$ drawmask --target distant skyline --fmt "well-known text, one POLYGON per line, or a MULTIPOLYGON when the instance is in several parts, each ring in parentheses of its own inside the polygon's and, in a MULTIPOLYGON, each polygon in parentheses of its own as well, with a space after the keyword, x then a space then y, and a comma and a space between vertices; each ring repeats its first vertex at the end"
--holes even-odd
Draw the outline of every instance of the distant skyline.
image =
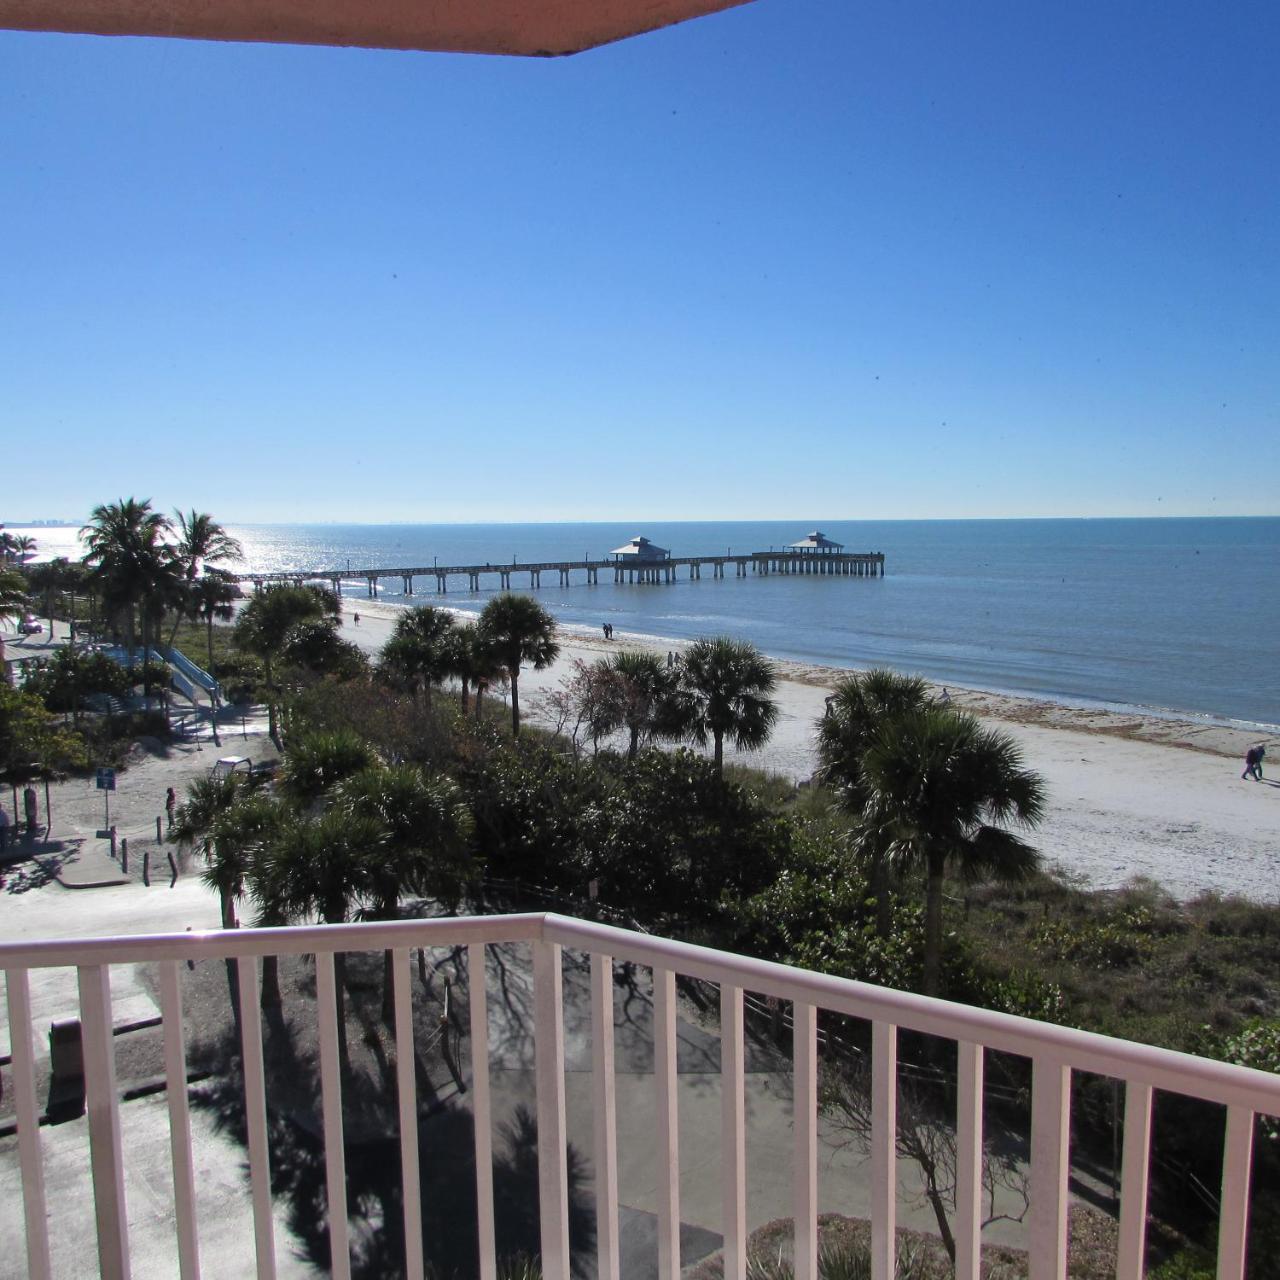
POLYGON ((844 519, 1280 514, 1280 215, 1274 124, 1280 116, 1280 15, 1272 4, 1092 3, 1049 9, 998 0, 967 12, 939 1, 756 0, 744 7, 568 59, 536 60, 0 33, 0 235, 8 249, 0 298, 0 431, 9 475, 0 520, 76 515, 123 495, 212 511, 225 522, 430 522, 784 519, 809 510, 844 519))

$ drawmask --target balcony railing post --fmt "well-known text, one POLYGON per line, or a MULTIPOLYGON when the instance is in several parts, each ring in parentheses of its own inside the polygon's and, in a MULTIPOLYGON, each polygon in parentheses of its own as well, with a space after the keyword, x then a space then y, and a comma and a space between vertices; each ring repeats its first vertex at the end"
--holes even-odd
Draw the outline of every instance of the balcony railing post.
POLYGON ((259 965, 256 956, 237 961, 237 985, 240 1012, 245 1113, 255 1240, 255 1254, 258 1280, 275 1280, 276 1270, 266 1106, 262 1032, 257 985, 259 965))
POLYGON ((34 1280, 47 1280, 52 1273, 47 1226, 43 1158, 36 1091, 28 972, 24 969, 6 970, 6 993, 13 1077, 14 1102, 18 1125, 19 1163, 23 1193, 28 1275, 34 1280))
POLYGON ((1116 1275, 1118 1280, 1141 1280, 1145 1272, 1145 1233, 1148 1197, 1149 1165, 1151 1138, 1152 1092, 1150 1086, 1131 1082, 1127 1085, 1125 1097, 1122 1177, 1116 1275))
POLYGON ((616 1118, 616 1095, 612 958, 596 952, 591 958, 593 1108, 593 1139, 597 1235, 597 1275, 600 1280, 619 1280, 620 1268, 616 1118))
POLYGON ((477 1217, 480 1280, 496 1280, 496 1246, 493 1189, 492 1126, 489 1067, 489 1039, 486 980, 486 947, 484 943, 473 943, 468 946, 469 1023, 472 1066, 472 1102, 477 1193, 477 1217))
POLYGON ((745 1090, 744 1085, 744 1033, 742 988, 731 984, 722 984, 720 992, 721 1085, 722 1099, 722 1153, 723 1233, 724 1280, 745 1280, 746 1264, 745 1090))
POLYGON ((423 1280, 424 1272, 416 1084, 416 1058, 412 1016, 410 948, 396 948, 392 960, 397 1092, 402 1179, 402 1203, 405 1255, 405 1270, 408 1280, 423 1280))
POLYGON ((1243 1280, 1245 1273, 1251 1167, 1256 1115, 1249 1108, 1233 1106, 1228 1108, 1223 1166, 1217 1276, 1218 1280, 1243 1280))
POLYGON ((537 1097, 539 1188, 542 1259, 543 1280, 570 1280, 570 1260, 568 1234, 568 1206, 561 947, 556 943, 533 942, 535 1014, 535 1066, 537 1097))
POLYGON ((1037 1057, 1033 1060, 1029 1257, 1029 1280, 1066 1280, 1066 1263, 1070 1105, 1070 1067, 1056 1059, 1037 1057))
POLYGON ((331 1274, 338 1280, 350 1280, 350 1253, 343 1130, 342 1089, 334 952, 324 951, 315 955, 316 991, 321 1077, 321 1097, 325 1153, 326 1189, 331 1274))
POLYGON ((181 981, 178 961, 166 961, 161 965, 160 976, 167 1100, 169 1109, 171 1155, 174 1178, 175 1217, 178 1239, 179 1268, 181 1280, 199 1280, 200 1273, 193 1160, 187 1086, 181 981))
POLYGON ((104 965, 81 966, 78 977, 83 1030, 83 1049, 93 1185, 97 1224, 99 1271, 103 1280, 128 1280, 131 1273, 113 1037, 109 969, 104 965))
POLYGON ((896 1148, 897 1110, 897 1027, 878 1020, 873 1023, 872 1066, 871 1207, 872 1280, 894 1280, 896 1268, 896 1148))
POLYGON ((957 1147, 955 1232, 956 1256, 954 1273, 956 1280, 979 1280, 981 1251, 981 1226, 983 1154, 984 1049, 979 1045, 962 1041, 958 1045, 957 1100, 957 1147))
POLYGON ((794 1142, 794 1259, 796 1280, 817 1280, 817 1071, 816 1008, 812 1003, 796 1001, 793 1008, 794 1142))
POLYGON ((654 1068, 657 1102, 658 1168, 657 1172, 658 1264, 659 1280, 678 1280, 680 1273, 680 1196, 678 1122, 678 1097, 675 974, 670 968, 655 967, 653 971, 654 1003, 654 1068))

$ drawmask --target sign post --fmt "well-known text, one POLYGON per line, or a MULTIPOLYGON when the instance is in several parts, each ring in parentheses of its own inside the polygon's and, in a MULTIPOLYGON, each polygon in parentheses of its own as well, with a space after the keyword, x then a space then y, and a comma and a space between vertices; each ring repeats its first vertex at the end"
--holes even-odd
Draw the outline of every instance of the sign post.
POLYGON ((110 793, 115 790, 115 770, 111 768, 97 768, 96 773, 96 784, 98 789, 104 791, 104 828, 110 830, 109 805, 110 793))

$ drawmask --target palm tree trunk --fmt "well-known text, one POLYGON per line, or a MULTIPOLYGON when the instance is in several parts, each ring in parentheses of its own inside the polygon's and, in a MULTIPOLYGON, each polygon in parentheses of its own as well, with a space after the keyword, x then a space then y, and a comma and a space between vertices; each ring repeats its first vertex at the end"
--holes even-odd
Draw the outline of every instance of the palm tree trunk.
POLYGON ((464 676, 460 678, 461 690, 461 708, 462 716, 465 718, 468 712, 469 706, 469 700, 470 682, 468 678, 464 676))
POLYGON ((942 854, 929 854, 926 887, 925 948, 924 955, 924 994, 934 996, 938 995, 942 944, 942 918, 945 860, 942 854))
POLYGON ((268 955, 262 961, 260 1007, 264 1010, 280 1009, 282 1002, 278 972, 278 956, 268 955))
POLYGON ((335 977, 336 1016, 338 1039, 340 1074, 349 1073, 350 1064, 347 1034, 345 989, 346 967, 346 956, 344 952, 339 951, 334 953, 335 977))
POLYGON ((279 747, 278 729, 276 716, 275 693, 270 658, 263 659, 269 721, 269 738, 279 747))
POLYGON ((714 766, 718 777, 723 777, 723 732, 719 730, 713 730, 714 742, 714 766))
POLYGON ((75 606, 76 597, 73 589, 69 594, 69 635, 68 642, 70 650, 74 655, 75 649, 75 625, 76 621, 75 606))
POLYGON ((511 669, 510 677, 513 736, 518 738, 520 730, 520 719, 518 689, 518 667, 511 669))
MULTIPOLYGON (((242 1045, 242 1014, 239 996, 239 962, 233 958, 227 958, 225 963, 229 988, 229 995, 236 1035, 236 1043, 242 1045)), ((235 917, 233 901, 230 895, 224 892, 221 897, 222 928, 229 929, 238 927, 235 917)))
POLYGON ((630 727, 630 739, 628 753, 628 760, 634 760, 637 754, 639 741, 639 733, 640 731, 638 723, 633 723, 630 727))
POLYGON ((876 853, 871 857, 868 877, 870 890, 876 904, 876 935, 885 940, 890 936, 892 924, 890 897, 889 872, 886 860, 882 854, 876 853))
POLYGON ((207 616, 207 638, 208 674, 212 677, 214 676, 213 633, 213 614, 211 609, 207 616))

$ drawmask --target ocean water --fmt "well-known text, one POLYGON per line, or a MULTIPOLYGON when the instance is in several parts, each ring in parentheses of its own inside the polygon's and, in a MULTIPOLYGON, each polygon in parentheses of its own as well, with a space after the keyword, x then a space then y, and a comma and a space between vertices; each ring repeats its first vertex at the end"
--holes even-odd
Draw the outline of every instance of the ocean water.
MULTIPOLYGON (((546 574, 535 596, 564 624, 594 628, 611 621, 616 629, 679 640, 724 633, 748 639, 773 656, 840 667, 883 664, 945 683, 1091 705, 1131 708, 1274 726, 1280 718, 1280 518, 830 522, 819 526, 851 551, 884 551, 884 579, 778 575, 681 580, 671 585, 584 585, 579 574, 568 589, 546 574)), ((306 570, 598 558, 638 533, 679 555, 747 552, 783 546, 810 531, 813 522, 653 523, 618 524, 360 525, 237 526, 232 529, 246 547, 246 570, 306 570)), ((477 612, 497 590, 497 579, 475 594, 454 578, 445 599, 451 607, 477 612)), ((413 604, 437 601, 433 579, 418 579, 413 604)), ((398 578, 385 581, 380 599, 403 604, 398 578)), ((359 599, 365 583, 353 577, 344 592, 359 599)))

